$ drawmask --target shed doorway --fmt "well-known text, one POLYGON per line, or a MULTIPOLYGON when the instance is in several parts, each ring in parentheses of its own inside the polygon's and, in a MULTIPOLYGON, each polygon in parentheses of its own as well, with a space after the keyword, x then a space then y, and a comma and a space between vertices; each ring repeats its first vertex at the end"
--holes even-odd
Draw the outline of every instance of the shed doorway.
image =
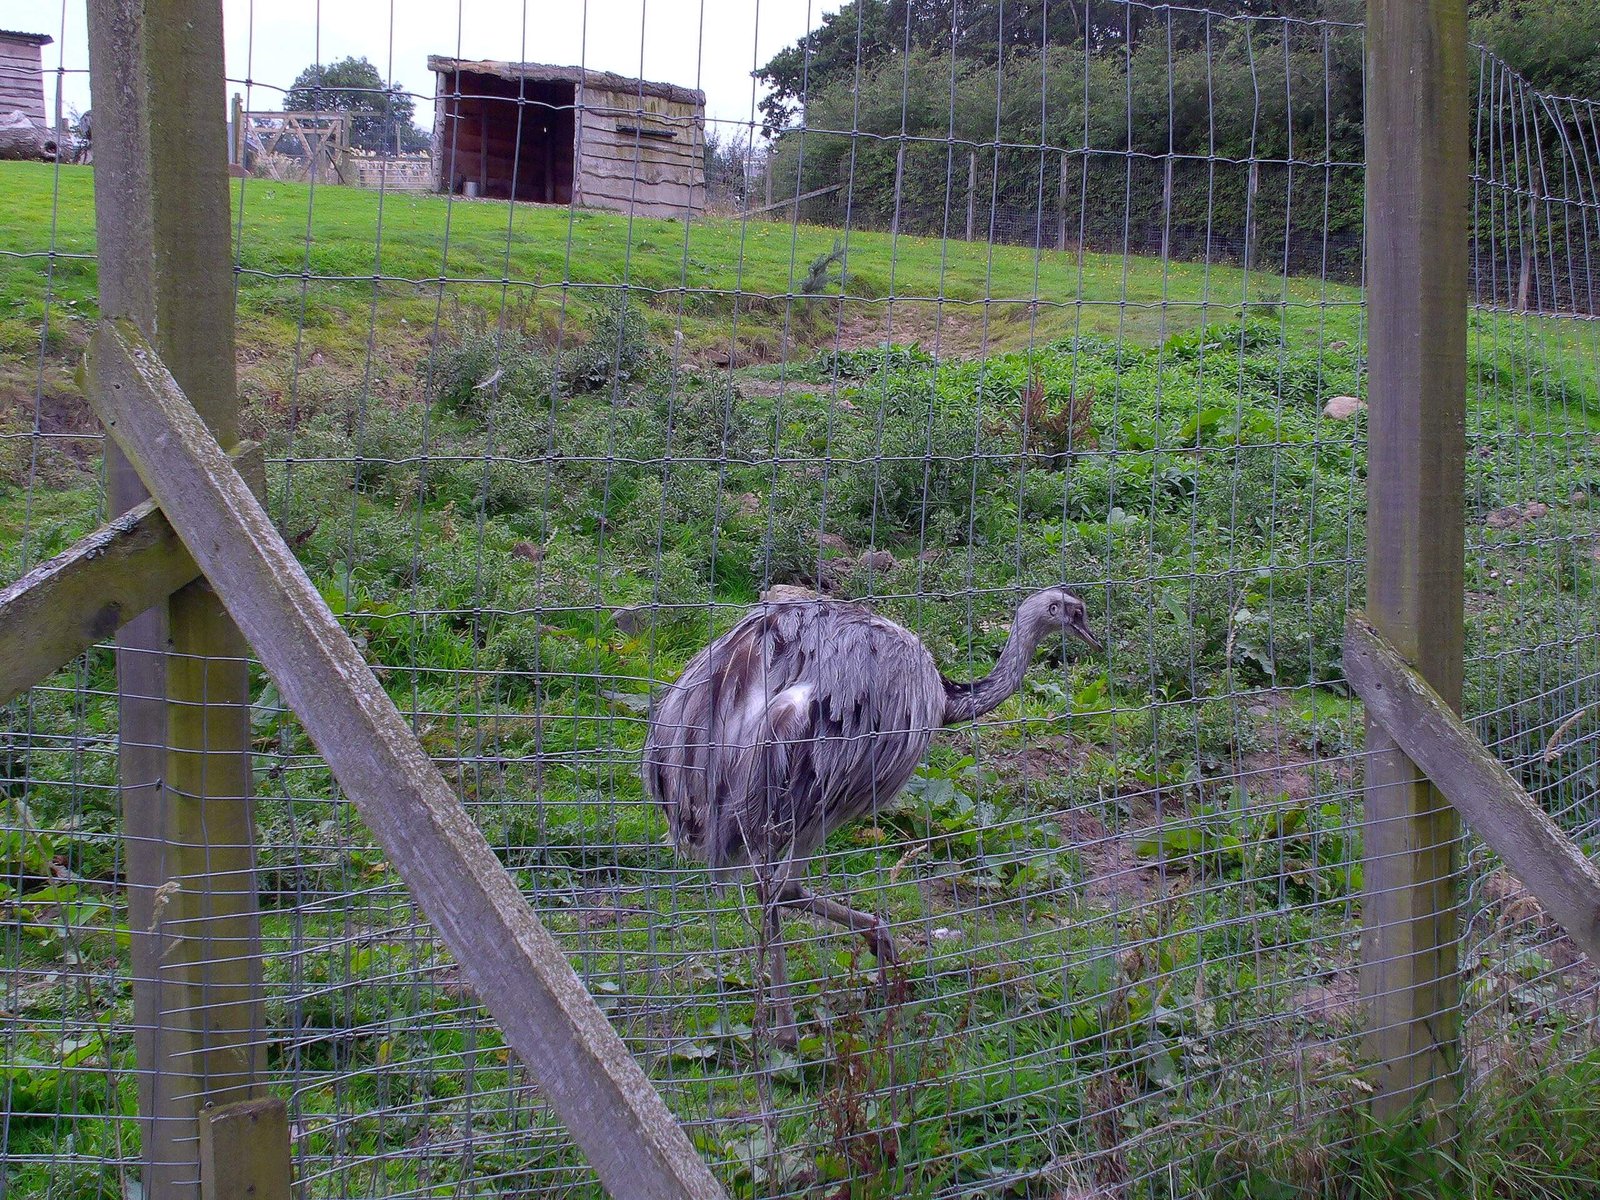
POLYGON ((441 151, 448 165, 451 192, 463 195, 471 191, 486 197, 552 204, 569 204, 573 198, 576 86, 569 82, 537 82, 525 79, 507 79, 486 73, 457 71, 446 99, 441 151))

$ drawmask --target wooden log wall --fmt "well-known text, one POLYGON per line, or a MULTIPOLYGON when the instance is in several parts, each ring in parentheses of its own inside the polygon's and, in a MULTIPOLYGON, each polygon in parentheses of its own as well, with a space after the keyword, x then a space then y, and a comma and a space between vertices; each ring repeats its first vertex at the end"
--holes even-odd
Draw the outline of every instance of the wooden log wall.
POLYGON ((470 188, 482 197, 597 207, 655 217, 679 217, 704 210, 706 200, 704 111, 694 94, 606 77, 603 84, 521 77, 480 70, 436 68, 441 76, 435 123, 435 188, 461 194, 470 188))
POLYGON ((13 111, 19 111, 43 128, 46 123, 44 84, 41 47, 28 41, 0 38, 0 118, 13 111))
POLYGON ((579 164, 578 202, 587 206, 624 211, 651 217, 680 217, 705 209, 704 114, 698 106, 649 95, 585 88, 579 111, 577 156, 579 164))

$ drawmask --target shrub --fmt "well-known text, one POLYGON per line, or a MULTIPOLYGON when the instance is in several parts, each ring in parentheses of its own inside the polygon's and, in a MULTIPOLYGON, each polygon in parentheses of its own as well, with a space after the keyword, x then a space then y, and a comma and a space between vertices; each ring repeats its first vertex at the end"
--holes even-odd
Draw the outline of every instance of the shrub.
POLYGON ((594 318, 590 335, 582 345, 563 357, 560 366, 560 377, 565 390, 576 395, 609 391, 614 385, 624 388, 643 382, 655 368, 660 356, 651 342, 647 323, 626 292, 611 294, 602 301, 594 318))

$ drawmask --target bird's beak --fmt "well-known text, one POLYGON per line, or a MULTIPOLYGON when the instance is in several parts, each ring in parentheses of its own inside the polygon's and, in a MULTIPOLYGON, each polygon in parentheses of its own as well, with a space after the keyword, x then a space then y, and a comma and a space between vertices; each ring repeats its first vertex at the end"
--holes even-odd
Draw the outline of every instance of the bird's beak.
POLYGON ((1069 616, 1065 624, 1066 629, 1081 639, 1096 651, 1103 650, 1103 645, 1090 629, 1086 617, 1082 612, 1078 611, 1069 616))

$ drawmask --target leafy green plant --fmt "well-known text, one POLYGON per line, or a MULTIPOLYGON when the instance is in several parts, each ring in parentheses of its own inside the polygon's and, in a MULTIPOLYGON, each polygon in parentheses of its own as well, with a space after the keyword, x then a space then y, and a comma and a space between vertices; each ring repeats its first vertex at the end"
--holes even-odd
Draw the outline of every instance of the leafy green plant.
POLYGON ((563 356, 560 365, 560 377, 566 390, 576 394, 596 393, 609 390, 614 385, 625 389, 644 380, 656 366, 659 355, 652 343, 646 321, 626 291, 607 294, 597 308, 584 344, 563 356))
POLYGON ((493 404, 504 399, 519 405, 533 406, 548 398, 552 381, 552 369, 538 346, 518 329, 489 327, 482 319, 471 319, 455 340, 436 347, 432 360, 423 364, 432 398, 443 410, 482 420, 493 404))
POLYGON ((945 766, 927 765, 918 772, 906 787, 903 800, 878 820, 906 840, 921 841, 933 861, 957 864, 973 884, 1015 892, 1048 885, 1066 877, 1060 862, 1061 847, 1057 827, 1034 816, 1009 814, 992 798, 1000 792, 996 772, 978 766, 973 756, 966 755, 945 766))
POLYGON ((1241 786, 1232 786, 1217 800, 1200 800, 1186 812, 1172 815, 1159 829, 1134 844, 1139 856, 1161 861, 1167 870, 1188 871, 1198 876, 1249 882, 1273 897, 1281 890, 1302 901, 1348 894, 1360 888, 1359 856, 1350 845, 1341 806, 1291 801, 1287 796, 1265 797, 1253 795, 1241 786))

